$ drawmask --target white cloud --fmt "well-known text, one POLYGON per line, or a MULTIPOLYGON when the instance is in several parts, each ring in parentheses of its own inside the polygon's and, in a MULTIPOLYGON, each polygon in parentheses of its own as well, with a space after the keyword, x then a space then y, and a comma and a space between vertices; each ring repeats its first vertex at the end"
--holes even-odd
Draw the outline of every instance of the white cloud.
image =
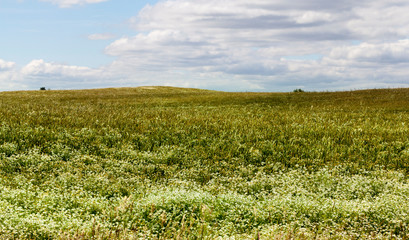
POLYGON ((14 62, 10 62, 0 59, 0 91, 9 90, 17 90, 26 89, 26 85, 23 81, 18 75, 18 69, 16 69, 16 65, 14 62))
POLYGON ((0 59, 0 71, 2 71, 9 70, 15 66, 15 63, 13 62, 8 62, 4 60, 0 59))
POLYGON ((328 22, 332 21, 334 18, 334 16, 329 13, 324 13, 313 11, 306 11, 308 12, 304 12, 295 17, 295 19, 296 23, 303 24, 307 24, 312 23, 319 22, 323 21, 328 22))
POLYGON ((88 39, 91 40, 108 40, 113 39, 117 36, 115 34, 107 33, 104 33, 100 34, 94 34, 88 35, 88 39))
POLYGON ((87 76, 93 70, 87 67, 73 66, 55 63, 48 63, 41 59, 37 60, 34 60, 21 69, 21 73, 28 76, 42 76, 46 75, 51 76, 87 76))
POLYGON ((39 0, 45 2, 50 2, 56 5, 57 5, 62 8, 68 8, 73 6, 76 5, 92 4, 97 3, 108 1, 109 0, 39 0))
POLYGON ((105 83, 109 79, 114 82, 115 80, 103 67, 96 69, 80 66, 75 66, 50 62, 46 62, 41 59, 32 61, 23 67, 18 72, 20 78, 26 80, 28 89, 36 89, 43 86, 54 89, 64 89, 97 87, 105 83))
POLYGON ((367 41, 387 41, 405 38, 409 37, 409 30, 407 27, 409 23, 409 18, 407 14, 409 7, 409 2, 400 0, 390 1, 384 1, 378 0, 364 7, 357 7, 353 9, 353 13, 356 17, 349 20, 346 24, 354 33, 354 34, 367 41))
POLYGON ((400 40, 396 42, 386 43, 370 44, 372 43, 362 43, 358 45, 352 46, 337 47, 333 49, 329 55, 330 58, 341 60, 349 60, 353 61, 353 64, 365 63, 386 64, 409 63, 409 38, 404 40, 400 40))

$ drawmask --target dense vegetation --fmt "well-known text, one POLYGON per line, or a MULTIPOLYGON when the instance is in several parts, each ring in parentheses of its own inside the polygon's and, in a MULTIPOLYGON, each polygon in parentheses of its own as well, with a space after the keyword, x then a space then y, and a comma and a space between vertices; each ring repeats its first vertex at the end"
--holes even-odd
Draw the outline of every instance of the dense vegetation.
POLYGON ((131 88, 71 91, 0 92, 0 238, 35 239, 141 239, 219 239, 324 238, 336 239, 355 238, 409 238, 409 89, 394 89, 340 92, 311 93, 305 92, 281 93, 233 93, 161 87, 131 88))

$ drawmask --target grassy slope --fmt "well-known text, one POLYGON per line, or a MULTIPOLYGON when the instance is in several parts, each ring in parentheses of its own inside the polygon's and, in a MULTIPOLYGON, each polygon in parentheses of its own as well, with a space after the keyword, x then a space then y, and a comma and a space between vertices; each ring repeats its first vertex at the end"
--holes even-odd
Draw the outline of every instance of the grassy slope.
POLYGON ((407 237, 409 222, 408 178, 409 166, 409 89, 396 89, 325 93, 227 93, 203 90, 162 87, 70 91, 0 92, 0 238, 89 238, 93 236, 101 238, 152 238, 212 238, 219 237, 254 238, 257 234, 266 239, 283 236, 303 238, 407 237))

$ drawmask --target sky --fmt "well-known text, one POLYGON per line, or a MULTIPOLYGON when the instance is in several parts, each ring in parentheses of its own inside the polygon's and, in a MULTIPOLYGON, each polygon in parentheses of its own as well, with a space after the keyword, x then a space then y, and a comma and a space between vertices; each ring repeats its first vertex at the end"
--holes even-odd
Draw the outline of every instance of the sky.
POLYGON ((300 88, 307 91, 330 91, 383 88, 409 87, 409 0, 340 0, 336 1, 320 0, 148 0, 0 0, 0 91, 37 90, 43 87, 51 89, 75 89, 112 87, 169 86, 200 88, 227 91, 259 91, 282 92, 300 88))

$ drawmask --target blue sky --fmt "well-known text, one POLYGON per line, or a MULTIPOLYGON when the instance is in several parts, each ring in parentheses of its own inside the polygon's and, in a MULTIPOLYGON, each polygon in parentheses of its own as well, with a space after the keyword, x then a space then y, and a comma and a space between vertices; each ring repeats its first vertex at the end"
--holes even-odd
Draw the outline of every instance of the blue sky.
POLYGON ((2 0, 0 4, 0 21, 3 37, 0 38, 0 45, 3 46, 0 51, 1 58, 21 64, 26 64, 35 59, 43 59, 49 61, 92 67, 97 67, 102 64, 109 64, 113 59, 103 53, 104 47, 109 44, 111 39, 106 40, 94 41, 88 39, 88 35, 107 33, 117 36, 132 35, 135 31, 129 28, 128 20, 135 15, 147 4, 153 4, 157 1, 149 0, 140 0, 136 1, 122 0, 108 1, 95 4, 82 5, 62 8, 55 4, 33 0, 18 1, 14 0, 2 0))
POLYGON ((314 91, 394 87, 409 87, 409 15, 409 3, 405 0, 363 0, 359 1, 343 0, 334 2, 325 0, 255 0, 251 1, 239 0, 140 0, 0 0, 0 91, 19 90, 34 90, 43 87, 54 89, 70 89, 158 85, 201 88, 232 91, 291 91, 297 88, 314 91))

